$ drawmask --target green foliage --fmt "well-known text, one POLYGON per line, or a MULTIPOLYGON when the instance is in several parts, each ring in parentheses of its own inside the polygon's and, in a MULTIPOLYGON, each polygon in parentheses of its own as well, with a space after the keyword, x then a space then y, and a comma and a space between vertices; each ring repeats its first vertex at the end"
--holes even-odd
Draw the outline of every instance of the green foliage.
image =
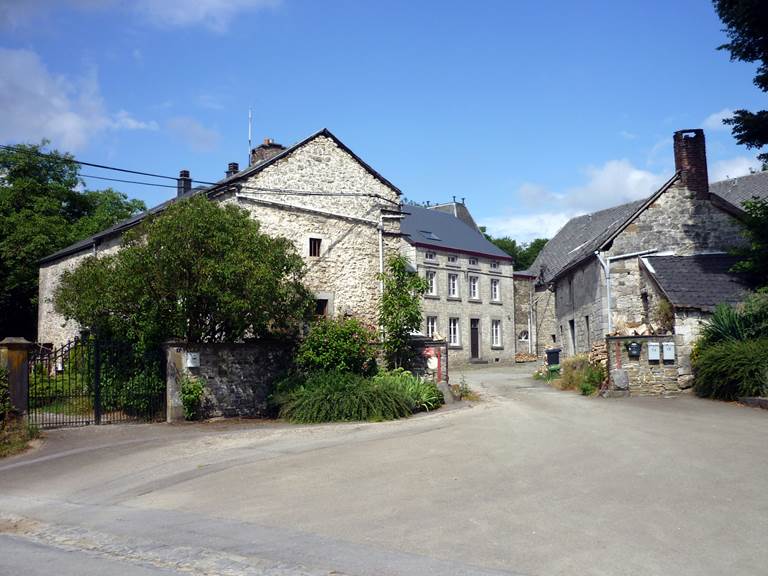
POLYGON ((539 253, 546 244, 548 240, 543 238, 538 238, 528 243, 519 243, 515 240, 507 236, 496 238, 487 233, 485 227, 480 227, 480 229, 488 240, 494 244, 512 257, 514 270, 526 270, 532 265, 539 253))
POLYGON ((0 366, 0 426, 3 426, 7 422, 13 408, 11 403, 8 376, 6 369, 0 366))
POLYGON ((383 329, 383 346, 389 368, 395 368, 408 365, 414 353, 410 346, 410 334, 419 328, 422 320, 421 297, 427 290, 427 282, 415 272, 410 270, 408 262, 401 254, 388 259, 385 273, 381 276, 384 286, 384 290, 380 310, 380 323, 383 329))
POLYGON ((442 392, 437 388, 436 384, 419 377, 401 368, 389 371, 380 371, 373 379, 374 381, 383 384, 389 384, 401 388, 410 400, 411 406, 413 412, 433 410, 440 407, 444 402, 444 397, 442 392))
POLYGON ((28 448, 30 440, 39 437, 40 433, 38 428, 25 422, 23 418, 11 416, 0 427, 0 458, 7 457, 23 452, 28 448))
POLYGON ((698 396, 730 400, 743 396, 763 396, 768 394, 768 338, 755 340, 724 340, 701 349, 693 361, 694 375, 695 373, 694 390, 698 396))
POLYGON ((307 336, 300 345, 296 358, 296 365, 304 371, 330 371, 351 372, 368 375, 376 372, 376 336, 374 331, 355 318, 333 319, 319 318, 313 323, 307 336))
POLYGON ((746 215, 742 222, 744 236, 748 242, 747 247, 736 252, 743 259, 734 267, 734 271, 740 272, 746 275, 753 285, 768 288, 768 199, 760 199, 756 198, 743 203, 746 215))
MULTIPOLYGON (((753 83, 764 92, 768 92, 768 29, 768 20, 765 16, 765 4, 763 0, 714 0, 714 5, 721 20, 726 26, 725 30, 730 41, 718 48, 730 52, 732 61, 758 62, 758 68, 753 83)), ((737 142, 750 148, 761 148, 768 143, 768 111, 751 112, 746 110, 737 110, 732 118, 723 121, 733 126, 732 132, 737 142)), ((757 156, 763 162, 768 162, 768 153, 764 153, 757 156)))
POLYGON ((33 340, 36 333, 38 281, 38 263, 40 259, 54 252, 136 213, 146 208, 143 203, 111 190, 79 192, 77 188, 82 184, 78 174, 78 165, 71 161, 71 156, 54 151, 46 151, 47 141, 37 145, 21 145, 9 150, 0 150, 0 270, 0 336, 25 336, 33 340))
POLYGON ((376 381, 358 374, 347 372, 315 372, 308 375, 302 384, 286 394, 281 404, 280 416, 296 423, 311 423, 345 421, 378 421, 395 419, 409 415, 412 411, 412 401, 401 387, 390 381, 376 381))
POLYGON ((702 350, 709 346, 720 342, 752 340, 762 338, 768 338, 768 293, 762 292, 749 296, 743 305, 737 307, 733 307, 723 304, 719 305, 715 310, 711 318, 703 328, 697 346, 698 350, 702 350))
POLYGON ((180 377, 181 381, 181 395, 185 420, 200 420, 203 416, 203 403, 205 387, 204 383, 202 379, 190 376, 185 374, 180 377))
POLYGON ((582 395, 589 396, 594 394, 601 386, 606 376, 605 370, 602 365, 590 363, 585 367, 579 387, 582 395))
POLYGON ((311 310, 311 296, 303 284, 304 262, 286 238, 273 238, 260 232, 260 227, 243 209, 231 205, 223 206, 210 201, 202 194, 174 203, 158 216, 149 218, 126 235, 122 249, 114 255, 86 259, 73 271, 64 273, 54 296, 55 307, 62 314, 101 335, 114 335, 134 343, 141 349, 146 350, 167 339, 178 338, 190 343, 239 341, 246 337, 277 335, 288 337, 295 335, 311 310))
POLYGON ((594 364, 590 362, 587 355, 578 355, 566 358, 561 361, 560 379, 558 384, 561 389, 568 390, 573 390, 578 389, 584 395, 592 395, 600 388, 606 376, 605 369, 599 364, 594 364))
POLYGON ((674 313, 674 309, 670 301, 662 297, 657 304, 654 313, 654 321, 658 327, 665 331, 672 331, 675 323, 674 313))

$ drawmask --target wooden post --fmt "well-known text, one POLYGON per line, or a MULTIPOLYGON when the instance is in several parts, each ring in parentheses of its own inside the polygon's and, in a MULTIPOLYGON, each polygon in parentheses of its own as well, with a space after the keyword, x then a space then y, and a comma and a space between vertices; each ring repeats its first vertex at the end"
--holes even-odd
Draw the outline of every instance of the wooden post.
POLYGON ((22 337, 8 337, 0 341, 0 368, 6 368, 8 375, 10 398, 13 409, 20 414, 25 414, 28 410, 29 388, 28 357, 30 349, 35 345, 22 337))

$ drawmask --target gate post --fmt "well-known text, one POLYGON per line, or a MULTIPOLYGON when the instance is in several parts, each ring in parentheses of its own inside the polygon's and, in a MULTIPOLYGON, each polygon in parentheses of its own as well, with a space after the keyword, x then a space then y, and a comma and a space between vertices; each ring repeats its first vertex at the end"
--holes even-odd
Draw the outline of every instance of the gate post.
POLYGON ((0 368, 6 368, 8 375, 10 399, 13 409, 20 414, 24 414, 28 412, 29 384, 28 357, 30 349, 35 345, 22 337, 7 337, 0 342, 0 368))
POLYGON ((166 405, 166 421, 170 423, 184 421, 184 414, 183 405, 181 397, 181 377, 185 372, 185 364, 184 360, 186 351, 186 344, 180 341, 169 341, 164 344, 166 363, 166 392, 167 396, 166 405))
POLYGON ((95 338, 93 341, 94 359, 94 372, 93 376, 94 396, 93 400, 94 406, 94 422, 97 426, 101 424, 102 409, 101 396, 101 353, 99 339, 95 338))

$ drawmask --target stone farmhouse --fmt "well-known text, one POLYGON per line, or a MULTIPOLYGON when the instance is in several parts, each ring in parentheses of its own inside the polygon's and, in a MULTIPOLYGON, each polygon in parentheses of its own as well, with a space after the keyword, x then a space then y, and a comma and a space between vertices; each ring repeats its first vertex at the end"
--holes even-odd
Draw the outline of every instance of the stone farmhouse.
POLYGON ((291 239, 307 264, 306 283, 316 296, 316 314, 331 316, 355 315, 374 327, 377 323, 381 284, 378 277, 389 254, 403 253, 432 286, 424 301, 424 334, 445 337, 450 343, 452 361, 514 361, 516 340, 512 258, 485 239, 463 203, 454 203, 427 208, 401 205, 401 191, 361 159, 328 130, 322 130, 288 148, 269 140, 252 150, 249 166, 241 171, 236 163, 230 163, 223 179, 212 186, 193 188, 189 171, 180 171, 177 196, 148 211, 45 258, 40 266, 38 340, 58 345, 79 333, 80 327, 58 315, 50 301, 63 270, 73 269, 85 256, 110 254, 119 249, 123 233, 138 224, 149 214, 159 213, 173 202, 194 194, 205 194, 214 201, 239 205, 249 211, 265 233, 291 239))
POLYGON ((566 356, 586 352, 608 334, 640 334, 652 327, 657 331, 674 333, 679 353, 678 383, 682 389, 690 385, 690 347, 702 324, 719 302, 736 303, 742 299, 747 287, 730 269, 735 260, 728 251, 743 244, 739 219, 744 215, 742 202, 754 196, 768 197, 768 172, 709 184, 708 180, 705 141, 703 130, 685 130, 674 133, 675 174, 650 197, 572 219, 549 241, 527 273, 534 278, 534 296, 531 308, 537 351, 558 345, 566 356))

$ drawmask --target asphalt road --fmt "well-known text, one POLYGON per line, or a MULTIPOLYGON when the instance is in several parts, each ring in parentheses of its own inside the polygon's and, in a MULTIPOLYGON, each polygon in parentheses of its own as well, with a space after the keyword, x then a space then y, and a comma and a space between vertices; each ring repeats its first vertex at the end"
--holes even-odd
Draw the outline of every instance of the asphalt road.
POLYGON ((131 425, 95 427, 51 432, 42 447, 24 456, 0 462, 0 574, 125 574, 131 576, 178 574, 275 575, 577 575, 763 575, 768 562, 768 411, 687 397, 610 399, 588 398, 547 388, 529 378, 530 366, 467 371, 466 380, 484 395, 480 403, 396 422, 296 427, 255 422, 194 425, 131 425))

